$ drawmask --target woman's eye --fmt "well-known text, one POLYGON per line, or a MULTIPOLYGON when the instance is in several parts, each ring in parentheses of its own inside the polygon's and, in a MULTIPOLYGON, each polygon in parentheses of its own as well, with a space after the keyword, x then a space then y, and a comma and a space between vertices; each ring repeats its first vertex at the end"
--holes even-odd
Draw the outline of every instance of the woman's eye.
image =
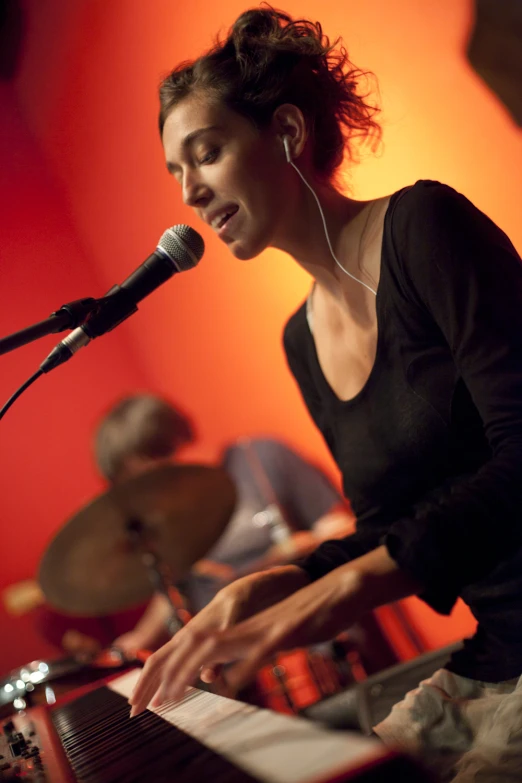
POLYGON ((202 165, 213 162, 216 158, 218 154, 218 150, 216 149, 212 149, 207 153, 198 161, 199 165, 202 165))

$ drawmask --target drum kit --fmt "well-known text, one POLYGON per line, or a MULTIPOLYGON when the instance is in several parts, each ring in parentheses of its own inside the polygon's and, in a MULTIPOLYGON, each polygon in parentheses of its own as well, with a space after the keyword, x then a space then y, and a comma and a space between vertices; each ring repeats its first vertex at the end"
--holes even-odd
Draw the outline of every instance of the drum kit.
MULTIPOLYGON (((76 616, 101 617, 139 605, 160 591, 167 599, 172 609, 169 630, 172 636, 182 627, 185 617, 172 597, 171 587, 184 578, 198 560, 204 557, 223 533, 234 511, 237 496, 233 482, 222 468, 193 465, 171 465, 161 466, 114 486, 79 511, 61 528, 48 547, 40 564, 39 583, 48 604, 62 613, 76 616)), ((279 657, 260 673, 255 688, 257 704, 285 712, 295 712, 353 682, 353 668, 342 654, 337 666, 329 656, 305 651, 296 651, 279 657)), ((0 715, 10 707, 20 709, 27 705, 52 701, 58 695, 86 682, 103 677, 110 670, 141 662, 150 654, 143 650, 130 659, 117 649, 110 649, 84 660, 73 657, 52 661, 34 661, 10 673, 0 684, 0 715)))

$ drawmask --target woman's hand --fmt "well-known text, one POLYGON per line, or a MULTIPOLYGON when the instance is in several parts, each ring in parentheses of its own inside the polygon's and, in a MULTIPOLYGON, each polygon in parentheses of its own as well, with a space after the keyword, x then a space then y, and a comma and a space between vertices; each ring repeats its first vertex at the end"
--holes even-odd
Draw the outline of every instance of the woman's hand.
POLYGON ((351 616, 346 599, 341 613, 331 610, 340 606, 347 593, 355 593, 356 577, 349 580, 332 574, 310 585, 306 574, 296 566, 289 566, 245 577, 224 588, 211 603, 166 645, 154 654, 146 663, 142 675, 130 700, 132 706, 131 717, 138 714, 149 704, 155 708, 168 699, 180 699, 187 685, 194 683, 201 670, 201 680, 212 681, 220 664, 238 661, 222 678, 227 689, 234 692, 248 682, 255 674, 277 651, 305 646, 330 639, 351 622, 351 616), (347 592, 346 581, 353 583, 347 592))
MULTIPOLYGON (((238 661, 222 675, 221 692, 235 692, 252 678, 258 669, 271 659, 276 651, 305 646, 331 638, 351 621, 350 613, 345 611, 335 617, 330 608, 340 603, 341 582, 330 576, 295 591, 290 596, 237 624, 243 615, 244 603, 236 600, 229 604, 221 594, 243 581, 239 580, 223 590, 212 603, 170 641, 147 661, 140 680, 130 700, 132 706, 131 717, 138 714, 149 704, 154 708, 167 700, 181 698, 187 685, 193 684, 201 669, 201 679, 211 681, 218 665, 238 661), (218 613, 214 617, 208 612, 204 624, 197 619, 209 611, 214 603, 218 613)), ((259 577, 288 570, 282 568, 252 576, 259 577)), ((254 578, 245 576, 245 581, 254 578)))
POLYGON ((285 566, 260 573, 252 574, 237 580, 220 591, 213 600, 167 643, 148 659, 130 701, 132 706, 131 717, 145 709, 156 692, 160 694, 158 703, 169 697, 174 685, 176 693, 195 680, 199 675, 203 681, 210 682, 216 680, 220 664, 239 656, 213 658, 206 655, 210 640, 234 627, 247 618, 277 603, 307 584, 309 579, 303 570, 294 566, 285 566))
POLYGON ((167 644, 148 660, 131 699, 131 716, 138 714, 149 704, 156 706, 169 699, 180 699, 187 685, 194 682, 202 669, 201 679, 208 679, 204 672, 226 662, 239 661, 226 672, 226 683, 234 691, 246 684, 276 652, 302 647, 329 640, 354 622, 364 613, 378 606, 417 592, 422 588, 412 577, 401 571, 389 555, 385 547, 381 547, 337 569, 311 584, 307 584, 307 574, 296 566, 290 566, 246 577, 223 589, 213 601, 167 644))

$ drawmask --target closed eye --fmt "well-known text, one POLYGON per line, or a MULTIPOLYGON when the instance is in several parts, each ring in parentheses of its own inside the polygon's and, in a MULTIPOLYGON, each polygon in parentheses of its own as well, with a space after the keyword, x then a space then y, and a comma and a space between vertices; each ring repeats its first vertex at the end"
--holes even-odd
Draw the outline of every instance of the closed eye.
MULTIPOLYGON (((219 148, 213 148, 201 158, 194 161, 198 166, 211 164, 216 160, 220 152, 219 148)), ((179 184, 182 184, 183 177, 182 174, 182 168, 177 164, 167 162, 167 168, 169 172, 179 184)))
POLYGON ((198 161, 198 165, 205 165, 214 162, 217 158, 219 151, 216 147, 208 152, 205 156, 198 161))

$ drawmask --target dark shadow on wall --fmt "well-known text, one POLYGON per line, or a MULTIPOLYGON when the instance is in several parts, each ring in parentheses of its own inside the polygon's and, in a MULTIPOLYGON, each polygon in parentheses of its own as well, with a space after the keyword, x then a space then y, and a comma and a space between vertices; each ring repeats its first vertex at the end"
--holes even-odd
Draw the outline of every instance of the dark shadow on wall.
POLYGON ((474 25, 467 46, 468 60, 482 79, 503 103, 518 126, 522 126, 522 0, 475 0, 475 14, 474 25))
POLYGON ((25 29, 25 18, 23 9, 20 0, 0 0, 0 79, 7 81, 13 79, 17 72, 21 58, 25 29))

